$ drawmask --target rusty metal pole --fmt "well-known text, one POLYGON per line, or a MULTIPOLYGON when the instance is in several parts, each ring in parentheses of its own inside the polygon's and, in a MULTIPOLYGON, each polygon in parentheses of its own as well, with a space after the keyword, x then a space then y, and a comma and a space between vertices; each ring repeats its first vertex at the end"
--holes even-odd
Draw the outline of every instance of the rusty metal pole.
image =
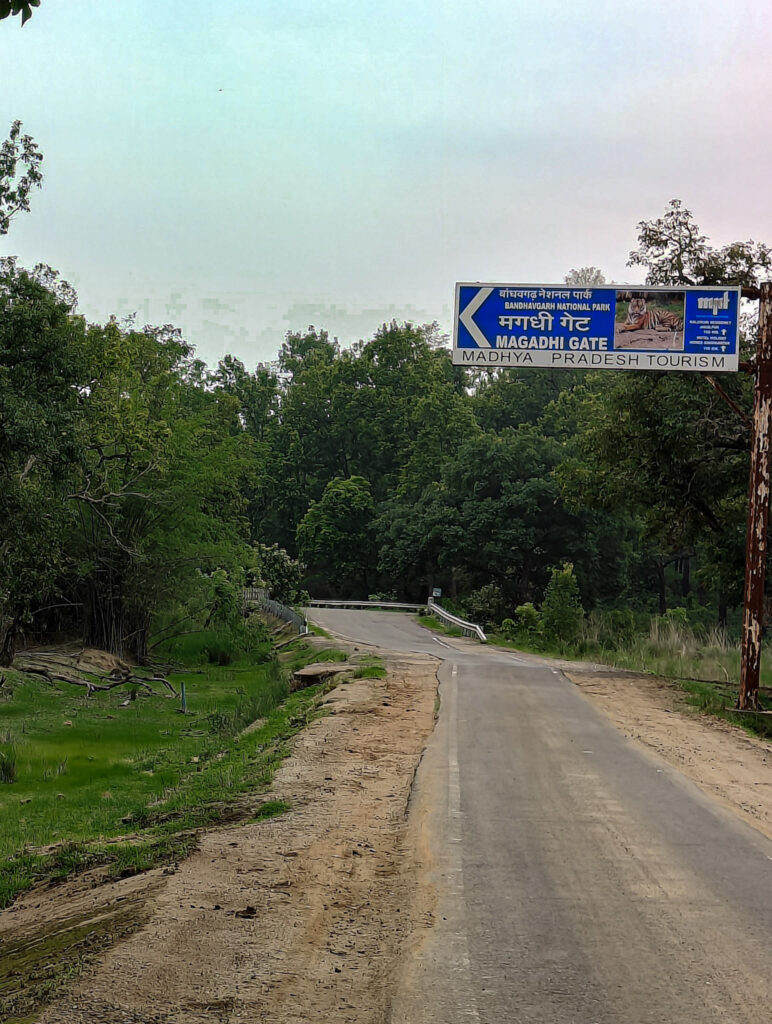
POLYGON ((750 474, 741 663, 740 689, 737 707, 741 710, 759 710, 758 696, 761 658, 761 642, 767 551, 770 496, 770 445, 772 438, 772 281, 761 284, 757 350, 754 371, 756 376, 750 474))

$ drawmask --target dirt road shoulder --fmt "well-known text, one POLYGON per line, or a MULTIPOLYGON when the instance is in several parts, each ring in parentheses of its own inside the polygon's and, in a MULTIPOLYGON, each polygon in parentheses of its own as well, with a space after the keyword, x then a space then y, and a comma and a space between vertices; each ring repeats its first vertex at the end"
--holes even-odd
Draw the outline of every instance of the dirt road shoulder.
MULTIPOLYGON (((313 1020, 369 1022, 383 1019, 391 975, 404 940, 413 928, 415 871, 406 843, 406 812, 414 774, 434 722, 437 662, 427 656, 389 657, 387 679, 357 679, 330 692, 325 700, 327 714, 302 732, 272 785, 272 798, 290 803, 291 811, 276 819, 211 830, 203 835, 199 849, 172 874, 149 873, 138 931, 113 947, 38 1019, 44 1024, 153 1024, 269 1020, 277 1023, 313 1020)), ((13 935, 23 934, 35 915, 58 913, 54 900, 45 907, 19 904, 14 914, 13 935)), ((112 885, 104 906, 90 905, 91 918, 110 913, 115 901, 126 895, 112 885)))
POLYGON ((675 682, 655 676, 617 670, 602 666, 560 661, 551 661, 595 704, 606 714, 620 731, 655 752, 702 788, 708 794, 772 839, 772 744, 718 718, 701 713, 687 702, 687 696, 675 682))

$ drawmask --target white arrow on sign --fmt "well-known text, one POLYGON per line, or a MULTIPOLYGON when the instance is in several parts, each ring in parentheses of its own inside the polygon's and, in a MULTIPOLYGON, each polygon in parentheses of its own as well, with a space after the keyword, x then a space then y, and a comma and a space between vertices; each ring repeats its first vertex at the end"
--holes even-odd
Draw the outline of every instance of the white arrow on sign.
POLYGON ((493 291, 494 289, 490 287, 479 288, 477 293, 464 310, 459 317, 460 321, 465 327, 480 348, 491 348, 491 345, 473 319, 474 315, 493 291))

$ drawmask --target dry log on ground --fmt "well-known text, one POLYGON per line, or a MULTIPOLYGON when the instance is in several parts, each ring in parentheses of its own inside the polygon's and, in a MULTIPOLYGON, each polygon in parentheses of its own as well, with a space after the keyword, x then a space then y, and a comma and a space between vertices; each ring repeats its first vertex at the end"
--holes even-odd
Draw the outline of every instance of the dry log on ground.
POLYGON ((41 676, 52 684, 57 680, 86 688, 89 694, 96 692, 106 692, 121 686, 128 685, 140 687, 153 696, 163 696, 150 683, 160 683, 175 697, 179 696, 170 681, 160 675, 153 676, 149 681, 145 678, 131 673, 126 674, 115 670, 106 675, 97 672, 88 673, 104 681, 99 683, 85 677, 67 674, 54 670, 53 666, 62 665, 60 661, 38 658, 34 660, 20 659, 16 662, 20 671, 41 676))

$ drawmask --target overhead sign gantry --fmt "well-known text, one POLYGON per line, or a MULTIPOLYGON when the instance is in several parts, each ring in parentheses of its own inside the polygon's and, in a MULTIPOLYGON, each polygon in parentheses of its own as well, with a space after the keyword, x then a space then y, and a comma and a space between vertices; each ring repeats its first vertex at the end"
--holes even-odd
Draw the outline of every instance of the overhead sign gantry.
POLYGON ((712 373, 738 370, 740 289, 731 287, 599 288, 545 285, 461 283, 456 286, 453 363, 469 367, 511 368, 529 367, 698 371, 712 373))
POLYGON ((752 428, 741 668, 737 710, 759 712, 759 687, 772 463, 772 283, 764 282, 759 289, 720 286, 614 287, 597 288, 563 285, 497 284, 457 283, 452 363, 470 368, 524 368, 531 367, 702 372, 734 409, 738 408, 710 375, 743 369, 755 376, 755 392, 752 428), (750 362, 739 364, 739 319, 741 298, 760 299, 757 350, 750 362))

